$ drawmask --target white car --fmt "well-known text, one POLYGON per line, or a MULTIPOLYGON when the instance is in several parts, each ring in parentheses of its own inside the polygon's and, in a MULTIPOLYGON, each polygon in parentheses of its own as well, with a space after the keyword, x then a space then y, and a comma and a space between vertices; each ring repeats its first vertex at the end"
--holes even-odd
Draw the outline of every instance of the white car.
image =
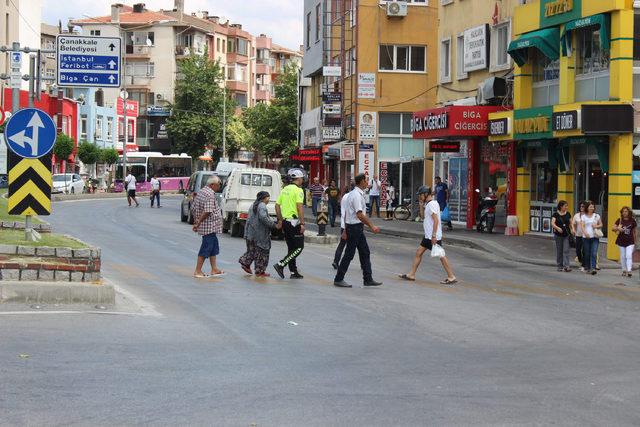
POLYGON ((54 174, 53 177, 52 193, 79 194, 83 193, 85 187, 85 183, 79 174, 66 173, 68 174, 54 174))

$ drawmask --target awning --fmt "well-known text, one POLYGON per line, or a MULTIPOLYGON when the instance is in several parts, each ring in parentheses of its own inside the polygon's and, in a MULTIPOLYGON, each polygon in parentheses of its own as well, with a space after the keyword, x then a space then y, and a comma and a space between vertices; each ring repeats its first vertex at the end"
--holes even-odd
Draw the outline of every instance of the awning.
POLYGON ((588 144, 595 147, 599 162, 600 162, 600 166, 603 172, 609 172, 609 141, 608 137, 569 137, 569 138, 560 139, 559 146, 567 149, 571 146, 582 144, 588 144))
POLYGON ((340 158, 340 153, 343 143, 345 143, 349 141, 342 141, 324 147, 328 148, 327 149, 325 153, 327 157, 340 158))
POLYGON ((600 39, 601 45, 604 50, 609 50, 610 44, 610 15, 606 14, 598 14, 568 22, 565 26, 561 37, 562 55, 564 56, 571 55, 572 45, 572 40, 571 31, 582 28, 593 27, 599 28, 600 32, 600 39))
POLYGON ((529 48, 536 48, 549 59, 556 60, 560 58, 560 32, 558 27, 539 30, 524 34, 509 44, 507 51, 519 66, 523 66, 528 61, 528 52, 529 48))

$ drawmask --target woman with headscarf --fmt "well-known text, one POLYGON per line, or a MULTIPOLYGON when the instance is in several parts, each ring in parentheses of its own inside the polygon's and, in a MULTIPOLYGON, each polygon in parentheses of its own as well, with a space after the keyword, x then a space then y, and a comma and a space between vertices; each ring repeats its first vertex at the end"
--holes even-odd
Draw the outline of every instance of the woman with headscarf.
POLYGON ((270 199, 270 195, 267 191, 262 191, 257 194, 256 199, 249 211, 248 217, 245 228, 245 238, 247 247, 247 251, 239 260, 242 269, 249 274, 253 274, 251 267, 252 262, 255 266, 255 275, 258 277, 268 277, 271 275, 265 271, 268 265, 271 245, 271 234, 273 229, 277 228, 277 223, 269 216, 267 208, 270 199))

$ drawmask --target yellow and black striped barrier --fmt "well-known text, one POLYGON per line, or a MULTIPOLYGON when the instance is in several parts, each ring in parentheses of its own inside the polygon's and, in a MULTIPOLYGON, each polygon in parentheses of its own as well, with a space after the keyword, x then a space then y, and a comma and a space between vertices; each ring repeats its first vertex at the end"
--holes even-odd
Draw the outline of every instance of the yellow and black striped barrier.
POLYGON ((50 215, 51 211, 51 203, 52 173, 51 169, 52 161, 52 155, 48 154, 42 157, 34 159, 24 158, 17 155, 9 150, 7 154, 8 156, 8 213, 12 215, 50 215))

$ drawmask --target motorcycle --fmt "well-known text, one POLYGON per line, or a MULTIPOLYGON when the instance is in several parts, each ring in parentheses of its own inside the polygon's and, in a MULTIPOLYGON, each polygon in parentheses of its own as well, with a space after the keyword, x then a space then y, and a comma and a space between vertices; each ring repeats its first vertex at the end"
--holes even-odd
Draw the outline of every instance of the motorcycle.
MULTIPOLYGON (((477 210, 477 222, 476 226, 477 232, 481 233, 486 231, 491 234, 495 225, 496 213, 496 207, 498 203, 498 199, 496 195, 492 193, 490 193, 480 200, 477 210)), ((475 192, 480 193, 480 189, 476 189, 475 192)))

